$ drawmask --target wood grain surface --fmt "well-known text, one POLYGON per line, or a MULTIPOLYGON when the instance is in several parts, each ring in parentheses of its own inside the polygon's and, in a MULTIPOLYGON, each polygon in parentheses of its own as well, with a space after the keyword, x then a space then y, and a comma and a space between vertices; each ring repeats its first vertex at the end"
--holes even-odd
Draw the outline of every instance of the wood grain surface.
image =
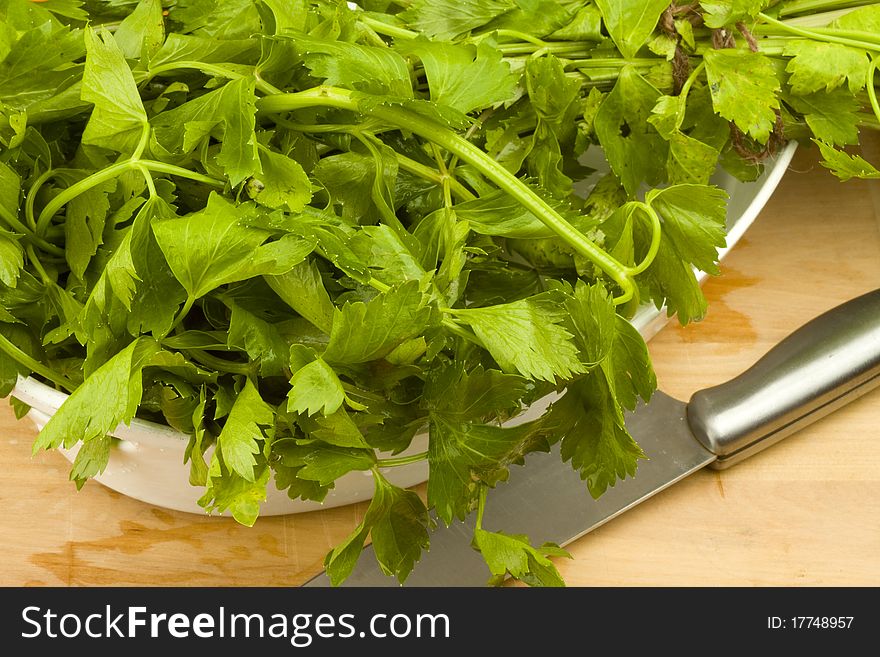
MULTIPOLYGON (((880 585, 880 391, 875 391, 769 450, 725 472, 701 471, 570 546, 573 559, 558 562, 569 585, 880 585)), ((366 508, 365 504, 300 515, 260 519, 252 530, 228 520, 167 511, 137 502, 90 482, 79 494, 67 479, 69 464, 57 453, 30 455, 35 432, 3 403, 0 416, 0 585, 297 585, 319 570, 324 553, 352 529, 366 508)), ((788 333, 820 312, 880 285, 880 181, 840 183, 816 163, 816 153, 802 150, 759 220, 725 262, 722 275, 705 285, 711 311, 703 322, 684 328, 671 324, 649 344, 662 389, 682 399, 739 373, 788 333)), ((880 162, 880 141, 873 139, 864 149, 868 160, 880 162)))

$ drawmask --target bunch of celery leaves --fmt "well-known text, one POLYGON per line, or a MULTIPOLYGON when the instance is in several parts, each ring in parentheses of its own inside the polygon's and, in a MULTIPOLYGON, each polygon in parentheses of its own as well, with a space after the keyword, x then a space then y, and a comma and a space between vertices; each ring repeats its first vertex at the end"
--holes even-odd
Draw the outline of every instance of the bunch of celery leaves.
POLYGON ((481 524, 491 489, 531 453, 561 441, 561 455, 585 480, 585 503, 636 470, 643 453, 624 427, 624 411, 649 398, 656 384, 644 341, 627 320, 641 303, 654 303, 687 324, 707 311, 693 270, 717 273, 717 249, 725 244, 725 192, 708 183, 718 166, 748 182, 789 138, 816 142, 826 166, 841 179, 880 177, 871 163, 842 149, 858 143, 860 129, 880 128, 875 73, 880 50, 880 3, 832 0, 729 0, 673 5, 664 0, 364 0, 176 0, 0 0, 0 395, 9 395, 19 376, 32 376, 72 394, 40 433, 34 451, 82 443, 70 475, 79 487, 106 468, 116 426, 138 417, 165 423, 189 435, 190 478, 205 510, 230 511, 241 524, 253 525, 269 485, 308 500, 322 500, 338 478, 352 471, 372 471, 376 491, 360 526, 327 556, 326 567, 334 584, 349 576, 369 535, 382 570, 403 582, 429 544, 431 526, 478 514, 472 545, 484 556, 493 583, 509 575, 538 586, 563 584, 550 558, 565 551, 481 524), (423 460, 430 466, 426 500, 388 481, 393 468, 423 460), (503 423, 551 392, 560 395, 540 418, 514 426, 503 423), (586 150, 602 149, 604 174, 583 165, 586 150), (401 456, 416 437, 426 434, 428 451, 401 456))

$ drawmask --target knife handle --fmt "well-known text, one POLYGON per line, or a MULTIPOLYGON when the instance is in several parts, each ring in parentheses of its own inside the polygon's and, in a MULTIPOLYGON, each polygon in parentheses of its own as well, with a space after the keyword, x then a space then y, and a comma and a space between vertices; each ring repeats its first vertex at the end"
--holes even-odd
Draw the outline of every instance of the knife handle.
POLYGON ((880 385, 880 290, 875 290, 832 309, 801 327, 774 347, 749 369, 730 381, 695 393, 687 406, 688 421, 695 436, 704 446, 718 456, 713 468, 724 469, 764 449, 880 385))

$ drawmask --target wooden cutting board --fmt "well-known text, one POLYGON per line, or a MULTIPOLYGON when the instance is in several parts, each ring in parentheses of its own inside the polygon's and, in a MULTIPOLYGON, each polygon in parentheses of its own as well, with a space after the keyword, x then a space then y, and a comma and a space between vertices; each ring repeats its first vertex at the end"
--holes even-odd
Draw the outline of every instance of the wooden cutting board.
MULTIPOLYGON (((558 564, 569 585, 880 585, 880 391, 876 391, 767 451, 723 473, 703 470, 570 546, 572 558, 558 564)), ((228 520, 167 511, 137 502, 90 482, 79 494, 67 480, 68 464, 58 453, 30 456, 34 431, 4 404, 0 410, 0 585, 297 585, 318 571, 328 548, 345 537, 364 514, 366 504, 294 516, 261 519, 251 530, 228 520)), ((820 312, 880 285, 880 182, 851 181, 843 185, 816 164, 815 152, 801 151, 759 220, 725 262, 722 276, 705 285, 711 312, 703 322, 684 328, 670 325, 649 344, 662 389, 681 399, 739 373, 788 333, 820 312)), ((868 160, 880 162, 880 140, 874 139, 863 149, 868 160)))

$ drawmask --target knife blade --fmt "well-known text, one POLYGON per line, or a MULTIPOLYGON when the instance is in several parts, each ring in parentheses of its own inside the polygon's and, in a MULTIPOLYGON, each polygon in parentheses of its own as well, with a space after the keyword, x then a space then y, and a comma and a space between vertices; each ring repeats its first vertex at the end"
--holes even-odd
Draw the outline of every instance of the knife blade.
MULTIPOLYGON (((636 477, 620 481, 597 500, 591 499, 580 476, 559 457, 558 445, 551 452, 534 454, 490 495, 483 521, 485 529, 510 528, 530 536, 535 541, 568 544, 703 467, 726 468, 762 450, 880 385, 880 289, 845 303, 812 320, 780 342, 744 373, 721 385, 696 392, 687 404, 658 391, 650 401, 626 415, 626 425, 649 459, 640 463, 636 477)), ((430 547, 407 580, 407 586, 477 586, 485 584, 490 575, 480 555, 470 546, 474 522, 472 517, 467 522, 438 527, 431 535, 430 547)), ((382 572, 368 546, 351 576, 345 586, 397 586, 397 581, 382 572)), ((329 586, 329 579, 323 572, 304 586, 329 586)))

